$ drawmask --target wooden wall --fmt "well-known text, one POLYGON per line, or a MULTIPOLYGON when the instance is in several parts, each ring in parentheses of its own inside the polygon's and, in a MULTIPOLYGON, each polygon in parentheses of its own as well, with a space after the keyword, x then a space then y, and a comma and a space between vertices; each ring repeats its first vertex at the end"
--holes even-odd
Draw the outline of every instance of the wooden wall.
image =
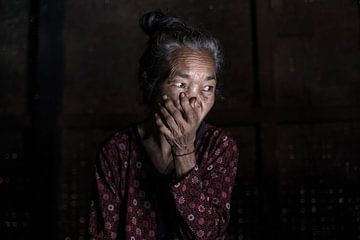
POLYGON ((219 38, 224 48, 225 68, 222 79, 225 101, 217 103, 207 120, 228 130, 237 139, 240 151, 239 171, 233 198, 231 223, 229 227, 232 239, 246 240, 275 239, 315 240, 360 239, 360 93, 360 2, 353 0, 249 0, 227 1, 204 0, 168 1, 158 0, 142 1, 89 0, 67 1, 33 0, 14 0, 0 3, 0 133, 0 239, 36 239, 41 236, 50 239, 83 239, 86 231, 89 193, 93 162, 98 144, 117 129, 142 119, 144 112, 141 102, 141 94, 137 86, 137 63, 147 40, 138 27, 138 18, 145 12, 157 8, 168 9, 183 16, 191 22, 202 25, 219 38))

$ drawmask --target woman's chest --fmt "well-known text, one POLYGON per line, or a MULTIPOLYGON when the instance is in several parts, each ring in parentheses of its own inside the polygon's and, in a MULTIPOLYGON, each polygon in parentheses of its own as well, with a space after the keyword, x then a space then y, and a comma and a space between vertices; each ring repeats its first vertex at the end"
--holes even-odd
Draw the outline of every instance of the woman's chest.
POLYGON ((143 237, 146 239, 150 239, 155 236, 154 234, 158 232, 159 227, 163 226, 172 219, 176 218, 176 212, 173 199, 169 187, 168 180, 160 178, 159 177, 150 166, 143 162, 138 161, 135 165, 135 169, 130 170, 131 174, 128 175, 128 183, 125 190, 125 199, 123 208, 125 213, 124 217, 126 228, 126 233, 132 236, 135 234, 139 237, 143 237))

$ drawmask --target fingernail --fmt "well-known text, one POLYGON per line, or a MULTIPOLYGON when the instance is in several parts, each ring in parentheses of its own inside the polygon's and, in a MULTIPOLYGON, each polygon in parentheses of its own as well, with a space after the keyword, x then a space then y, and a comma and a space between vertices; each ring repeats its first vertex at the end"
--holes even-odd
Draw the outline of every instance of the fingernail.
POLYGON ((161 97, 165 100, 168 98, 166 94, 165 94, 161 97))
POLYGON ((181 92, 183 93, 180 93, 180 97, 183 98, 185 97, 185 93, 181 92))

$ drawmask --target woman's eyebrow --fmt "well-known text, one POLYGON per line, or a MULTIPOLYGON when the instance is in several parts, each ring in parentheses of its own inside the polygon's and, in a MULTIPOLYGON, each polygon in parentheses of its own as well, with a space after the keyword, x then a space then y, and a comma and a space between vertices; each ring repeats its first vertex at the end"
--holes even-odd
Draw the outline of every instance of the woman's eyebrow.
MULTIPOLYGON (((175 74, 175 78, 177 76, 182 78, 189 79, 191 78, 189 74, 184 73, 180 72, 176 72, 175 74)), ((216 80, 216 77, 213 75, 209 75, 211 76, 207 76, 206 79, 207 80, 216 80)))
POLYGON ((211 80, 216 80, 215 76, 213 75, 209 76, 205 79, 208 80, 210 81, 211 80))
POLYGON ((180 72, 176 72, 175 75, 176 76, 178 76, 182 78, 190 79, 190 75, 185 73, 180 72))

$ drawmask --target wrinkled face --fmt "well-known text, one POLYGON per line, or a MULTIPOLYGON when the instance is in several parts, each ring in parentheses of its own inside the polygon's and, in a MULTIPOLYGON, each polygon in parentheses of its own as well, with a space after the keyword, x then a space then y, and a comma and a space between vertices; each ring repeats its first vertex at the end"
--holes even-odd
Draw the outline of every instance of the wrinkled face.
POLYGON ((206 50, 194 50, 185 48, 174 51, 171 61, 171 70, 169 78, 161 85, 161 93, 166 95, 173 100, 173 101, 178 107, 180 93, 184 92, 188 97, 193 107, 199 106, 198 114, 201 121, 202 121, 214 105, 215 99, 215 91, 217 82, 216 77, 216 69, 214 61, 211 55, 206 50))

